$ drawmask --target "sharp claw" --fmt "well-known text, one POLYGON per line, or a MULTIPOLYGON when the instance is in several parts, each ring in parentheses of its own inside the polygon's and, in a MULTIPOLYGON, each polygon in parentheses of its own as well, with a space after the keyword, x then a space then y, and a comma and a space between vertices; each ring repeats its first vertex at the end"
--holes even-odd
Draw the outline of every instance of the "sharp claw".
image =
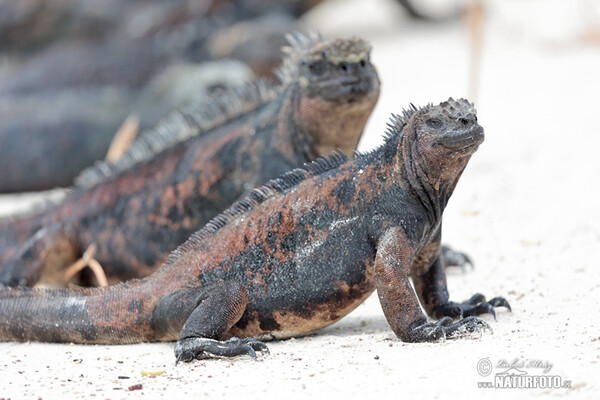
POLYGON ((496 313, 493 306, 488 302, 482 302, 475 306, 470 310, 470 315, 476 316, 474 315, 491 314, 493 317, 495 321, 496 319, 496 313))
POLYGON ((469 264, 471 267, 471 269, 474 269, 474 263, 472 259, 469 255, 463 253, 463 257, 465 258, 465 264, 469 264))
POLYGON ((477 305, 477 304, 485 302, 485 297, 484 295, 480 293, 476 293, 468 300, 465 302, 468 304, 477 305))
POLYGON ((253 346, 253 348, 254 350, 263 352, 264 351, 268 353, 269 353, 269 350, 267 346, 262 343, 256 343, 255 345, 256 347, 253 346))
POLYGON ((471 269, 474 269, 474 263, 471 257, 467 254, 460 251, 453 250, 450 246, 442 246, 442 254, 448 266, 456 267, 460 267, 462 272, 466 274, 466 269, 465 267, 468 263, 471 267, 471 269))
POLYGON ((508 309, 510 311, 512 311, 510 304, 507 301, 507 300, 502 297, 496 297, 492 299, 488 302, 491 304, 495 307, 504 307, 508 309))
POLYGON ((488 313, 492 314, 494 318, 494 321, 498 320, 496 318, 496 313, 493 306, 489 303, 483 303, 489 305, 488 309, 488 313))
MULTIPOLYGON (((265 353, 270 354, 268 347, 262 342, 258 340, 251 338, 243 338, 245 339, 241 339, 241 342, 245 344, 251 348, 254 351, 267 352, 265 353)), ((229 340, 233 340, 233 337, 232 339, 229 340)))
POLYGON ((257 359, 257 355, 255 351, 252 347, 253 346, 248 345, 247 348, 247 354, 253 358, 253 359, 257 359))
POLYGON ((442 342, 445 342, 447 340, 447 336, 446 331, 442 329, 441 332, 440 338, 438 340, 442 342))

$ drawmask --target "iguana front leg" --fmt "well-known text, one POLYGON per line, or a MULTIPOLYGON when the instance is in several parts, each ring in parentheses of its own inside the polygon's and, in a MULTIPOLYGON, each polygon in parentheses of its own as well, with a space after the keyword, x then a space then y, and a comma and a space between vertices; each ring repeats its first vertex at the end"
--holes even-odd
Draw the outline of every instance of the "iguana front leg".
POLYGON ((410 270, 414 259, 414 252, 403 232, 398 228, 389 229, 380 239, 375 260, 375 282, 381 305, 387 320, 395 334, 402 340, 406 342, 426 342, 458 337, 466 333, 477 333, 490 328, 486 322, 475 317, 466 318, 452 324, 452 318, 445 318, 433 323, 428 323, 426 317, 421 310, 417 297, 410 284, 409 279, 410 270))
MULTIPOLYGON (((256 351, 268 351, 267 345, 259 341, 251 338, 232 338, 226 341, 222 340, 234 324, 240 319, 246 308, 248 300, 247 292, 244 286, 235 282, 214 283, 208 288, 199 288, 200 295, 196 301, 198 303, 185 322, 181 331, 175 347, 175 354, 177 361, 188 361, 216 356, 231 357, 241 355, 249 355, 256 358, 256 351)), ((177 312, 185 307, 176 306, 167 311, 167 319, 172 320, 178 318, 177 312)))
POLYGON ((502 297, 496 297, 488 301, 479 293, 473 295, 470 299, 460 303, 450 301, 446 281, 444 260, 438 234, 436 239, 425 248, 416 258, 411 271, 414 286, 423 306, 429 315, 435 318, 441 318, 445 317, 458 318, 481 315, 487 313, 492 314, 496 319, 495 307, 505 307, 511 311, 509 303, 502 297))
POLYGON ((26 241, 15 255, 4 262, 0 267, 0 286, 32 286, 43 276, 47 276, 72 264, 78 258, 79 244, 74 230, 62 225, 52 225, 41 229, 34 235, 26 241))

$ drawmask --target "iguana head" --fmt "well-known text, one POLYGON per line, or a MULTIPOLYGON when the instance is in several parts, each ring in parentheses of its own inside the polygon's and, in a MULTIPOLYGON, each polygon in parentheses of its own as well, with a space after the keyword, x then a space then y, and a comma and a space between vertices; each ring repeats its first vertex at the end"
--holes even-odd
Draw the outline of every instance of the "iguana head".
MULTIPOLYGON (((388 134, 400 140, 387 143, 400 147, 393 152, 398 155, 397 162, 400 168, 404 170, 411 186, 417 190, 430 193, 423 198, 448 198, 472 155, 484 140, 484 130, 477 122, 476 111, 472 104, 463 99, 457 100, 451 98, 438 105, 431 105, 418 109, 413 106, 401 116, 394 116, 388 134)), ((430 206, 437 209, 439 205, 430 206)))
POLYGON ((370 60, 371 46, 360 38, 324 40, 318 35, 314 34, 307 36, 297 34, 287 36, 291 46, 283 49, 288 54, 278 75, 282 81, 295 86, 299 92, 295 120, 311 138, 313 150, 320 155, 328 153, 339 147, 348 154, 352 154, 357 145, 366 123, 379 97, 380 84, 377 72, 370 60))
POLYGON ((417 111, 412 119, 410 124, 415 133, 415 137, 418 147, 431 162, 447 162, 452 159, 459 158, 472 154, 484 140, 483 128, 477 122, 476 110, 471 103, 464 99, 457 100, 450 99, 436 106, 429 106, 417 111))

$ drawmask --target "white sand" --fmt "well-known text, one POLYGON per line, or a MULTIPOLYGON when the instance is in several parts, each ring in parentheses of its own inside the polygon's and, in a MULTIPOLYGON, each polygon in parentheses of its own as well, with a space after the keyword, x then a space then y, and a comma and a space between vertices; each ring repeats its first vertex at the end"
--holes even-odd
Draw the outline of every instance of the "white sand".
MULTIPOLYGON (((600 268, 600 214, 598 210, 600 179, 600 119, 598 113, 600 86, 600 42, 587 43, 579 39, 593 26, 600 28, 598 1, 493 1, 488 1, 481 80, 477 101, 479 120, 486 130, 486 140, 467 169, 445 213, 444 241, 470 253, 476 261, 476 269, 470 273, 451 272, 448 281, 452 299, 463 300, 476 292, 508 298, 513 308, 512 314, 500 309, 497 322, 486 316, 495 332, 479 338, 431 344, 405 344, 397 340, 389 328, 375 296, 342 321, 309 337, 269 343, 271 355, 260 359, 208 360, 174 366, 173 344, 148 344, 121 346, 84 346, 26 343, 0 343, 0 398, 86 398, 116 399, 143 395, 152 398, 189 394, 194 398, 256 398, 266 396, 337 398, 450 398, 483 396, 520 398, 527 396, 597 398, 600 354, 600 268), (477 389, 477 382, 492 381, 501 360, 526 362, 537 360, 553 364, 549 373, 571 381, 573 389, 477 389), (487 358, 493 363, 492 374, 485 378, 477 373, 478 361, 487 358), (155 378, 141 377, 142 370, 167 370, 155 378), (128 392, 128 386, 142 384, 142 390, 128 392)), ((379 143, 389 113, 398 112, 410 102, 419 105, 467 95, 469 68, 469 41, 463 24, 427 25, 411 22, 387 0, 337 0, 315 11, 305 20, 328 35, 357 34, 370 40, 374 46, 373 57, 383 81, 382 97, 360 148, 367 149, 379 143)), ((525 366, 518 368, 532 375, 543 375, 542 370, 525 366)), ((6 208, 16 201, 6 197, 0 205, 6 208)))

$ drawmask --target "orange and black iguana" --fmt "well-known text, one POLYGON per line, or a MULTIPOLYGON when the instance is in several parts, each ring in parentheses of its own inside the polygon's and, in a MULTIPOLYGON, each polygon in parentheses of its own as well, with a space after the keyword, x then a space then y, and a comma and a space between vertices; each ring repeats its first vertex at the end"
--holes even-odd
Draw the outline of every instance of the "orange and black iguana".
POLYGON ((326 40, 315 34, 305 36, 298 34, 288 38, 290 44, 278 73, 281 83, 276 85, 260 80, 240 89, 226 92, 174 114, 152 131, 147 132, 134 143, 128 153, 116 164, 102 163, 83 172, 71 194, 61 202, 47 206, 42 211, 0 221, 0 286, 31 285, 74 262, 93 243, 97 249, 95 258, 103 265, 108 276, 120 280, 146 276, 162 263, 168 254, 211 219, 230 205, 244 193, 290 170, 338 148, 350 153, 356 148, 366 123, 378 99, 380 85, 378 75, 370 59, 370 46, 359 38, 326 40))
POLYGON ((109 344, 176 340, 175 353, 177 360, 188 361, 210 355, 232 356, 268 350, 259 340, 303 335, 326 326, 345 316, 377 289, 383 311, 392 329, 401 340, 408 342, 435 341, 489 329, 489 325, 475 315, 494 312, 494 306, 510 307, 505 298, 497 297, 487 301, 479 293, 461 304, 449 300, 440 242, 443 211, 469 159, 484 139, 483 129, 477 122, 475 110, 468 101, 450 99, 438 105, 405 111, 403 117, 393 116, 384 144, 377 149, 349 160, 340 151, 287 173, 250 193, 193 235, 171 255, 162 267, 149 277, 104 288, 45 290, 26 288, 0 288, 0 339, 109 344), (429 323, 420 308, 419 301, 430 316, 440 320, 429 323))

